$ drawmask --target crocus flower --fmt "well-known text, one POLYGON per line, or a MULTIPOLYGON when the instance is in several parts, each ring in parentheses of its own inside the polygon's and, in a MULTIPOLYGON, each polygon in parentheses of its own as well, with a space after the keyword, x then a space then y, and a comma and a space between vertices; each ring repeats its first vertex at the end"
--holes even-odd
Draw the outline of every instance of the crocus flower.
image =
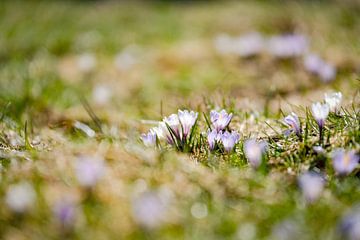
POLYGON ((283 35, 275 36, 271 37, 268 43, 269 52, 274 56, 280 58, 289 58, 299 56, 303 54, 307 49, 308 44, 307 40, 304 36, 295 34, 286 34, 288 35, 283 35))
POLYGON ((21 182, 14 185, 9 186, 8 190, 7 190, 5 198, 5 202, 13 211, 18 213, 22 213, 28 210, 34 203, 36 199, 36 194, 31 184, 27 182, 21 182))
POLYGON ((324 98, 325 96, 325 101, 329 106, 330 111, 335 112, 335 114, 338 110, 339 105, 341 104, 342 98, 342 93, 340 92, 334 92, 329 94, 325 93, 324 98))
POLYGON ((252 32, 239 37, 235 39, 234 40, 234 53, 237 54, 242 57, 249 57, 254 56, 258 54, 263 50, 264 46, 264 40, 262 36, 258 33, 256 32, 252 32))
POLYGON ((228 114, 224 109, 219 112, 212 110, 210 113, 210 118, 211 122, 214 127, 218 132, 225 129, 227 127, 231 120, 233 115, 232 113, 228 114))
POLYGON ((81 185, 88 188, 95 186, 96 183, 103 177, 105 170, 105 165, 103 159, 99 159, 94 157, 82 157, 78 158, 75 166, 75 170, 77 179, 80 184, 81 185))
POLYGON ((332 156, 333 162, 333 166, 336 172, 340 175, 346 175, 350 173, 358 166, 359 162, 359 156, 354 152, 356 151, 347 151, 347 152, 343 149, 338 149, 333 152, 332 156))
POLYGON ((181 137, 181 128, 179 118, 177 114, 172 114, 168 117, 165 117, 163 120, 163 122, 167 124, 175 133, 176 137, 179 138, 181 137))
POLYGON ((298 178, 298 183, 301 190, 306 201, 310 203, 315 201, 319 198, 322 193, 325 183, 323 177, 319 174, 315 172, 307 172, 303 174, 298 178))
POLYGON ((213 150, 215 146, 217 139, 218 134, 216 130, 214 128, 211 132, 210 130, 210 128, 207 133, 207 139, 209 146, 210 150, 213 150))
POLYGON ((304 66, 307 71, 313 74, 318 74, 319 69, 322 67, 323 63, 323 61, 318 55, 314 54, 309 54, 304 57, 304 66))
POLYGON ((256 169, 257 168, 261 165, 263 156, 265 154, 267 147, 267 146, 266 142, 258 142, 254 139, 249 139, 245 141, 244 146, 244 152, 251 166, 256 169))
POLYGON ((324 62, 318 70, 318 74, 321 80, 326 83, 332 81, 336 76, 336 68, 332 65, 328 63, 324 62))
POLYGON ((292 113, 284 118, 285 123, 289 125, 293 130, 296 134, 297 136, 301 136, 301 132, 300 123, 298 116, 293 112, 292 113))
POLYGON ((156 145, 156 136, 157 136, 155 131, 153 129, 149 129, 151 130, 146 134, 145 133, 141 134, 141 138, 143 142, 146 147, 152 147, 156 145))
POLYGON ((318 102, 312 104, 312 114, 321 129, 324 127, 325 121, 329 113, 329 105, 327 104, 322 104, 318 102))
POLYGON ((343 238, 341 239, 355 240, 359 240, 360 238, 360 205, 353 207, 342 219, 339 226, 340 234, 341 234, 343 238))
POLYGON ((198 113, 193 111, 183 110, 178 110, 178 117, 180 122, 182 126, 184 138, 185 140, 186 138, 190 132, 195 123, 198 116, 198 113))
POLYGON ((239 140, 240 139, 240 135, 237 132, 233 131, 231 133, 227 131, 223 132, 225 133, 220 133, 221 139, 221 141, 223 145, 226 152, 231 152, 235 145, 239 140))
POLYGON ((54 214, 56 218, 61 224, 64 227, 71 227, 75 221, 76 209, 75 205, 68 200, 64 199, 66 200, 57 201, 53 209, 54 214))

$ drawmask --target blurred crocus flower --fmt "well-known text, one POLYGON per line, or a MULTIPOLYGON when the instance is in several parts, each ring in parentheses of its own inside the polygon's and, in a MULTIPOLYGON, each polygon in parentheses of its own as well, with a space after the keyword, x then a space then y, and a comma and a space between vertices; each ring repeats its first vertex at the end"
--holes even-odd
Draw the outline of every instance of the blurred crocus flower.
POLYGON ((5 200, 5 201, 9 208, 18 213, 22 213, 28 210, 34 203, 36 199, 36 194, 33 187, 30 183, 26 182, 21 182, 14 185, 10 185, 6 193, 5 200))
POLYGON ((162 199, 157 192, 153 191, 148 191, 141 194, 133 199, 132 204, 132 213, 135 221, 143 227, 152 229, 160 226, 166 220, 165 216, 167 211, 168 205, 167 207, 167 202, 162 199))
POLYGON ((307 172, 303 174, 298 178, 298 183, 301 190, 306 201, 310 203, 316 201, 320 196, 322 194, 325 183, 324 178, 319 174, 315 172, 307 172))
POLYGON ((80 70, 81 71, 85 73, 91 72, 96 66, 97 63, 95 55, 91 53, 85 53, 81 55, 80 55, 77 60, 77 64, 80 70))
POLYGON ((256 32, 252 32, 239 37, 234 40, 234 53, 237 54, 242 57, 249 57, 254 56, 260 54, 264 47, 264 40, 262 36, 258 33, 256 32))
POLYGON ((223 132, 225 133, 219 133, 220 135, 221 141, 223 145, 226 152, 231 152, 233 149, 236 143, 238 143, 240 136, 237 132, 233 131, 231 133, 227 131, 223 132))
POLYGON ((333 80, 336 76, 336 68, 332 65, 326 62, 317 55, 315 54, 308 54, 308 55, 304 57, 304 66, 307 71, 313 74, 316 74, 324 83, 329 82, 333 80))
POLYGON ((181 128, 179 118, 177 114, 172 114, 169 116, 164 118, 163 121, 166 124, 173 130, 177 138, 180 138, 181 136, 181 128))
POLYGON ((217 110, 212 110, 210 113, 210 119, 213 126, 218 132, 225 129, 227 127, 231 120, 233 115, 232 113, 228 114, 224 109, 219 112, 215 111, 217 110))
POLYGON ((318 55, 314 54, 309 54, 304 57, 304 66, 307 71, 314 74, 318 74, 319 69, 322 67, 323 63, 323 61, 318 55))
POLYGON ((214 128, 211 132, 210 130, 210 128, 207 133, 207 139, 209 146, 210 150, 213 150, 215 147, 216 142, 218 139, 217 140, 218 134, 217 132, 214 128))
POLYGON ((287 125, 289 125, 296 134, 297 136, 301 136, 301 132, 300 123, 298 116, 293 112, 292 113, 285 117, 284 120, 287 125))
POLYGON ((104 160, 99 158, 86 156, 77 159, 75 167, 76 175, 78 182, 83 186, 89 188, 93 187, 103 176, 105 172, 105 167, 104 160))
POLYGON ((331 81, 335 79, 336 75, 336 68, 332 65, 328 63, 324 62, 323 63, 319 69, 318 72, 318 74, 321 80, 326 83, 331 81))
POLYGON ((338 112, 338 109, 341 103, 342 99, 342 93, 340 92, 334 92, 329 94, 325 93, 324 97, 325 101, 329 106, 330 111, 335 112, 335 113, 338 112))
POLYGON ((198 117, 198 113, 193 111, 183 110, 178 110, 178 114, 179 120, 182 126, 184 140, 186 138, 190 132, 196 121, 198 117))
POLYGON ((274 56, 280 58, 289 58, 303 55, 307 49, 308 45, 307 39, 302 35, 294 34, 285 34, 287 35, 282 35, 274 36, 270 38, 268 44, 269 52, 274 56))
POLYGON ((328 116, 329 112, 329 105, 325 103, 326 104, 322 104, 318 102, 312 104, 312 109, 311 107, 313 117, 314 117, 318 124, 320 129, 321 129, 324 127, 325 121, 328 116))
POLYGON ((244 152, 251 166, 256 169, 261 165, 263 157, 266 151, 267 147, 267 143, 263 141, 262 142, 258 142, 254 139, 249 139, 245 141, 244 146, 244 152))
POLYGON ((76 212, 76 207, 73 203, 68 200, 64 199, 66 200, 61 199, 63 200, 56 202, 55 207, 54 205, 53 211, 54 215, 59 222, 60 222, 63 227, 71 227, 73 224, 75 220, 76 212))
POLYGON ((359 156, 354 152, 356 151, 346 151, 343 149, 337 149, 332 153, 333 166, 336 172, 340 175, 346 175, 350 173, 358 166, 359 162, 359 156))
POLYGON ((360 206, 354 206, 350 211, 350 212, 345 215, 342 219, 339 226, 340 233, 343 238, 341 239, 354 240, 360 240, 360 206))
POLYGON ((146 134, 145 133, 141 134, 141 138, 143 142, 146 147, 152 147, 156 145, 156 136, 157 136, 155 131, 153 129, 149 129, 151 130, 146 134))

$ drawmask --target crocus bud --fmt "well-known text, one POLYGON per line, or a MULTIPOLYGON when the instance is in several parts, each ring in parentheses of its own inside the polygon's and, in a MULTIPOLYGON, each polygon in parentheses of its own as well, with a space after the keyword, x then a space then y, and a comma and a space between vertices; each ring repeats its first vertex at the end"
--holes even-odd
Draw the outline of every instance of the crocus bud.
POLYGON ((322 104, 318 102, 312 104, 312 114, 315 119, 317 122, 320 128, 323 128, 325 124, 325 121, 329 113, 329 105, 327 104, 322 104))
POLYGON ((292 113, 284 118, 285 123, 289 125, 296 134, 297 136, 301 136, 301 132, 300 123, 298 116, 293 112, 292 113))

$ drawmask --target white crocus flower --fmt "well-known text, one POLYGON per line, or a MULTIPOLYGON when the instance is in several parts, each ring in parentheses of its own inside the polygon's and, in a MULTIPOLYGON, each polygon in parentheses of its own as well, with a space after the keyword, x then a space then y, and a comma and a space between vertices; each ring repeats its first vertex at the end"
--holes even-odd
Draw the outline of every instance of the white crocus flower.
POLYGON ((183 129, 184 139, 187 137, 194 125, 198 116, 198 113, 193 111, 183 110, 178 110, 178 117, 183 129))
POLYGON ((311 107, 313 117, 314 117, 318 124, 320 128, 323 128, 326 119, 329 113, 329 111, 330 109, 328 104, 322 104, 318 102, 312 104, 312 109, 311 107))
POLYGON ((329 106, 330 111, 335 112, 335 113, 338 112, 338 109, 341 103, 342 99, 342 93, 340 92, 335 92, 333 93, 332 93, 327 94, 326 92, 324 96, 325 100, 325 101, 329 106))

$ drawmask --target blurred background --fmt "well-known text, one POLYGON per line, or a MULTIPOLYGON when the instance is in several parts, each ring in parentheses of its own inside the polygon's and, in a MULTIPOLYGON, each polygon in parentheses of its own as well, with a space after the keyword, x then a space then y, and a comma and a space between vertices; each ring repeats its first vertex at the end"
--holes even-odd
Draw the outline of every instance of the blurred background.
MULTIPOLYGON (((0 87, 1 107, 10 102, 9 113, 20 119, 30 115, 38 116, 33 121, 49 122, 49 118, 72 117, 85 111, 78 111, 81 96, 85 97, 103 118, 122 115, 130 117, 159 118, 161 111, 169 112, 181 106, 196 107, 208 97, 218 105, 225 99, 260 110, 266 105, 277 111, 280 98, 295 104, 300 100, 307 104, 305 95, 315 96, 326 88, 351 89, 356 85, 356 75, 359 71, 360 35, 359 1, 166 1, 159 1, 2 1, 0 8, 0 87), (306 39, 308 47, 297 55, 279 58, 269 50, 267 45, 250 57, 243 57, 235 51, 224 52, 215 44, 220 35, 235 39, 250 33, 258 33, 265 42, 273 36, 288 34, 300 35, 306 39), (303 58, 306 53, 315 53, 336 69, 336 74, 326 83, 304 69, 303 58)), ((248 44, 255 40, 247 39, 243 48, 255 47, 248 44)), ((225 41, 223 45, 233 44, 225 41)))

